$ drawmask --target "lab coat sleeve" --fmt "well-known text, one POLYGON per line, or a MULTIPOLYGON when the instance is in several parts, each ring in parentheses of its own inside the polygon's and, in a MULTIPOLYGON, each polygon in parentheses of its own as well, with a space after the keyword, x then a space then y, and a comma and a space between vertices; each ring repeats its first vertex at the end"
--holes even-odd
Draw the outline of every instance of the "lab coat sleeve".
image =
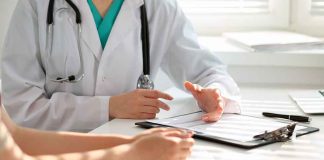
MULTIPOLYGON (((240 113, 240 92, 236 83, 226 71, 226 66, 212 53, 208 50, 202 47, 198 42, 197 36, 190 21, 186 17, 178 5, 174 1, 174 15, 168 16, 175 18, 170 18, 172 26, 171 27, 169 45, 165 56, 162 63, 162 70, 167 73, 173 82, 180 88, 184 90, 183 81, 190 81, 205 87, 213 87, 219 89, 225 100, 226 105, 224 109, 224 113, 240 113)), ((168 13, 172 15, 172 12, 168 13)))
POLYGON ((8 112, 15 122, 23 126, 28 127, 47 130, 88 131, 97 127, 108 121, 108 111, 109 97, 87 96, 79 96, 69 93, 55 93, 50 97, 46 94, 45 87, 45 73, 41 61, 38 33, 38 24, 36 8, 32 0, 21 0, 18 3, 12 18, 5 42, 2 60, 2 84, 4 104, 8 112))

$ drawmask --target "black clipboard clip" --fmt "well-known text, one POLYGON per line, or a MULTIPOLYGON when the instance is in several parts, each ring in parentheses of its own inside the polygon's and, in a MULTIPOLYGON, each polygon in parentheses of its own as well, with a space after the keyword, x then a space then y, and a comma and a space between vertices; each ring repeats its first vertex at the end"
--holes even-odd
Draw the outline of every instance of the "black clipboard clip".
POLYGON ((256 135, 252 138, 256 139, 269 141, 280 142, 285 142, 291 139, 291 138, 294 134, 294 133, 297 123, 296 124, 295 122, 288 125, 275 130, 270 132, 266 131, 262 134, 256 135))

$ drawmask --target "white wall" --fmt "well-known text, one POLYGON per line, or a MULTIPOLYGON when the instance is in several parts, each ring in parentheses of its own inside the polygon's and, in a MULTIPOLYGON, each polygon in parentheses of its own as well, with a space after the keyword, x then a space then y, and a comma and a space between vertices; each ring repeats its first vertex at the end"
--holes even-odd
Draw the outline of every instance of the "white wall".
POLYGON ((18 0, 0 0, 0 55, 2 54, 2 50, 3 44, 7 30, 11 17, 13 11, 18 0))

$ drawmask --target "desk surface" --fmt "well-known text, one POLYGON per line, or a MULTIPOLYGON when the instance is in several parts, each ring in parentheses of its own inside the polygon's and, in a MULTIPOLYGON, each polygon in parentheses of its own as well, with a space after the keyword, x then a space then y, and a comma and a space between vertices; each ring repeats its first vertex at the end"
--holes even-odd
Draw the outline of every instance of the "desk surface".
MULTIPOLYGON (((253 159, 266 159, 305 160, 303 159, 312 160, 324 159, 324 115, 320 116, 312 116, 312 121, 309 125, 320 128, 320 132, 314 133, 300 137, 293 141, 273 144, 258 148, 248 150, 201 140, 197 140, 190 160, 204 160, 241 159, 239 160, 245 159, 249 160, 253 159)), ((242 99, 242 114, 245 114, 257 116, 261 116, 261 112, 268 111, 287 113, 296 113, 303 114, 293 101, 289 98, 288 93, 291 91, 303 89, 307 89, 307 87, 272 87, 270 86, 266 87, 244 86, 241 87, 242 99)), ((92 133, 115 133, 129 135, 134 135, 144 130, 135 126, 134 123, 139 121, 137 120, 127 120, 117 119, 103 125, 100 127, 92 131, 92 133)))

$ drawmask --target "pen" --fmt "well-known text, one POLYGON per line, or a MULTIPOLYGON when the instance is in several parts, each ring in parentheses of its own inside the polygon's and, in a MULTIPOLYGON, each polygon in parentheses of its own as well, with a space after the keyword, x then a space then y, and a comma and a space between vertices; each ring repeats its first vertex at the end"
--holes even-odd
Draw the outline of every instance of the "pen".
POLYGON ((306 116, 294 115, 277 114, 275 113, 263 112, 263 114, 262 112, 263 116, 269 117, 280 118, 288 119, 293 121, 302 122, 310 122, 311 120, 311 118, 306 116))

